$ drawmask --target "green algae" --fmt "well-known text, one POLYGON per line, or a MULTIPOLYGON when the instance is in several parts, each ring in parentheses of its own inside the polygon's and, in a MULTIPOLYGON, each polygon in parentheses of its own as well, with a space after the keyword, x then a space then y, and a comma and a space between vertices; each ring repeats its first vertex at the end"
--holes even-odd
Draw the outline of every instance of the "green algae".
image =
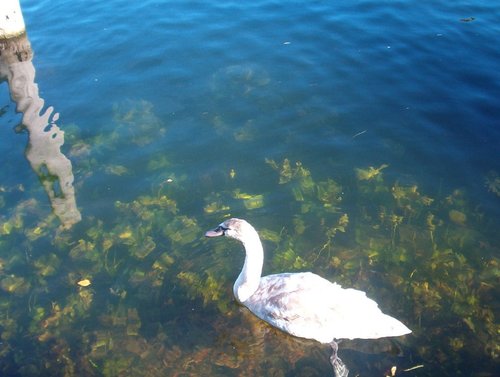
POLYGON ((360 180, 367 180, 367 181, 376 179, 380 181, 380 175, 383 169, 384 169, 390 166, 386 164, 383 164, 377 168, 370 166, 369 167, 365 169, 357 168, 355 170, 357 179, 360 180))
MULTIPOLYGON (((112 215, 105 221, 97 216, 84 219, 77 230, 59 232, 54 217, 39 221, 41 203, 33 200, 21 202, 14 209, 0 217, 0 274, 0 319, 1 333, 0 356, 12 355, 28 365, 34 355, 44 361, 44 367, 55 375, 145 375, 198 375, 241 374, 258 371, 283 375, 299 370, 316 373, 315 367, 299 368, 310 355, 299 342, 277 333, 266 336, 271 330, 252 318, 246 318, 232 299, 231 287, 242 262, 241 252, 230 253, 227 244, 205 245, 202 231, 230 215, 251 218, 259 231, 267 252, 266 272, 313 270, 333 281, 365 290, 412 328, 414 334, 404 341, 416 359, 435 365, 443 361, 456 363, 473 348, 475 356, 496 360, 500 352, 497 341, 499 328, 495 305, 500 268, 498 249, 488 232, 492 224, 462 189, 456 189, 435 196, 425 192, 417 183, 403 184, 399 179, 388 180, 385 173, 386 165, 351 171, 352 179, 343 179, 335 174, 317 180, 313 170, 290 158, 262 161, 262 169, 271 171, 273 181, 263 189, 241 185, 235 171, 227 177, 229 184, 217 192, 174 174, 175 163, 157 154, 147 168, 162 176, 138 196, 112 201, 108 207, 112 215), (270 196, 275 193, 285 197, 279 219, 269 220, 275 210, 270 196), (31 339, 32 356, 15 347, 20 337, 31 339), (198 211, 186 211, 190 200, 197 200, 198 211), (84 277, 93 283, 85 288, 76 285, 84 277), (47 350, 55 357, 47 358, 47 350), (376 281, 380 289, 371 286, 376 281)), ((152 129, 161 127, 147 104, 138 104, 128 111, 116 106, 116 122, 131 135, 137 130, 134 119, 153 122, 152 129)), ((106 174, 134 180, 131 167, 100 164, 102 170, 82 175, 87 179, 94 174, 106 174)), ((87 145, 115 147, 122 142, 118 133, 87 145)), ((73 152, 80 160, 89 159, 86 143, 73 152)), ((490 175, 485 189, 496 195, 496 176, 490 175)), ((143 145, 154 142, 146 137, 137 137, 128 143, 143 145)), ((241 142, 248 136, 239 129, 241 142)), ((39 365, 25 369, 40 372, 39 365)))

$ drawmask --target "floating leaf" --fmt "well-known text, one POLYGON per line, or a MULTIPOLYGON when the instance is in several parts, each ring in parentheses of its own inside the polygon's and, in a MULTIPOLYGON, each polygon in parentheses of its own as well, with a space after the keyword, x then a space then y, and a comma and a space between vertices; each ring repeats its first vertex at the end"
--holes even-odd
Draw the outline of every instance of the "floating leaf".
POLYGON ((77 284, 82 287, 87 287, 91 285, 91 281, 88 279, 83 279, 79 281, 78 280, 77 284))
POLYGON ((133 231, 127 230, 125 231, 121 233, 120 233, 118 237, 121 239, 127 239, 131 238, 133 234, 132 232, 133 231))

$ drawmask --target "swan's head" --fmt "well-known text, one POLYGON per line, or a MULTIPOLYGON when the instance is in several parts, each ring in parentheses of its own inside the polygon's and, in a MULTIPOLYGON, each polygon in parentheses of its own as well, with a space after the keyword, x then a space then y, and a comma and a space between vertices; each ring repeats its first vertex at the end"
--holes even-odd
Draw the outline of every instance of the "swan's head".
POLYGON ((225 236, 244 242, 248 237, 254 235, 256 232, 254 228, 246 221, 242 219, 232 218, 225 221, 220 224, 215 229, 207 231, 205 234, 206 237, 210 237, 225 236))

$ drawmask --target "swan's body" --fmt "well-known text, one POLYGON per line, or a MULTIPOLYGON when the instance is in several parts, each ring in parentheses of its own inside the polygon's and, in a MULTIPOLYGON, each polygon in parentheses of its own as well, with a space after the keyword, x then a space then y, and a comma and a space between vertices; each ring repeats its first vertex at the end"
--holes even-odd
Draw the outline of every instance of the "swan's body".
POLYGON ((396 319, 381 312, 376 302, 366 297, 364 292, 353 289, 346 289, 319 276, 310 272, 298 273, 282 273, 261 277, 264 256, 261 242, 257 232, 246 220, 232 218, 222 223, 215 229, 206 233, 207 238, 224 235, 241 241, 245 247, 246 255, 243 268, 234 285, 233 290, 236 299, 258 317, 272 325, 294 336, 316 340, 322 343, 331 344, 334 351, 331 360, 337 375, 347 376, 347 369, 336 355, 335 339, 345 338, 350 339, 358 338, 371 339, 383 337, 404 335, 412 332, 406 326, 396 319))

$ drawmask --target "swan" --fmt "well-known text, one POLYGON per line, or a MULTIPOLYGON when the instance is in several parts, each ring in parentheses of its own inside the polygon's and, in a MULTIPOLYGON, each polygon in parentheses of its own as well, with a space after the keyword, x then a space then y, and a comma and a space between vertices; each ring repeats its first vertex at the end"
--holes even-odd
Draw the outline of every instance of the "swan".
POLYGON ((331 346, 332 352, 330 359, 336 377, 348 377, 348 369, 338 356, 336 339, 373 339, 391 336, 399 336, 411 333, 410 329, 396 319, 383 313, 378 307, 377 303, 366 296, 365 292, 350 288, 346 289, 311 272, 283 273, 261 277, 264 258, 263 246, 255 228, 243 219, 232 218, 223 222, 214 229, 206 232, 205 237, 226 236, 240 241, 244 246, 246 255, 243 267, 233 287, 234 296, 239 303, 245 306, 255 315, 278 329, 297 337, 312 339, 331 346))

